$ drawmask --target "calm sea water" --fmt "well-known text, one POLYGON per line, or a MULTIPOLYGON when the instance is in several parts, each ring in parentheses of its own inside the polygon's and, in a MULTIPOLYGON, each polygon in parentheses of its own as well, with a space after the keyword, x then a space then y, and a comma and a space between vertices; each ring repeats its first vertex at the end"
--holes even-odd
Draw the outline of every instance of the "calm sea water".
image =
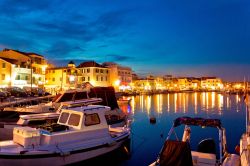
MULTIPOLYGON (((147 165, 153 162, 156 158, 162 146, 175 118, 183 116, 209 118, 216 118, 221 119, 223 127, 226 129, 227 141, 229 152, 234 152, 235 145, 239 144, 239 140, 245 129, 245 104, 243 100, 243 96, 235 95, 226 95, 213 92, 209 92, 207 93, 186 93, 164 94, 149 96, 144 95, 133 97, 130 105, 122 105, 121 109, 129 115, 133 121, 131 126, 132 130, 131 149, 131 154, 129 158, 125 159, 118 154, 118 152, 100 159, 98 159, 98 162, 112 162, 112 165, 120 165, 124 166, 131 165, 147 165), (150 124, 149 119, 152 116, 156 117, 156 124, 150 124)), ((213 128, 205 128, 205 129, 194 127, 191 132, 191 148, 196 149, 199 142, 204 138, 210 137, 218 141, 218 130, 213 128)), ((180 139, 182 138, 183 128, 180 128, 176 131, 180 139)))

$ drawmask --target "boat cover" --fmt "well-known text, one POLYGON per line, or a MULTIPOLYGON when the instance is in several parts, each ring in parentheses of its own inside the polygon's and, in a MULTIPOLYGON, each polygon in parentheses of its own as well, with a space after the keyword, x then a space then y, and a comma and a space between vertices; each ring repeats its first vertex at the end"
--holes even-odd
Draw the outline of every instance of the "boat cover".
POLYGON ((113 87, 93 87, 95 88, 91 88, 89 94, 88 94, 90 98, 96 97, 97 98, 102 98, 103 101, 98 104, 103 105, 111 107, 111 110, 114 110, 115 108, 119 108, 116 97, 115 96, 115 91, 113 87))
POLYGON ((190 146, 188 142, 177 141, 171 140, 167 140, 164 145, 162 150, 160 154, 160 166, 193 166, 191 152, 190 146))
POLYGON ((196 118, 184 117, 180 117, 176 119, 175 119, 174 123, 174 127, 176 127, 183 124, 186 125, 193 125, 198 126, 211 127, 220 128, 220 130, 222 126, 221 125, 221 121, 218 119, 212 119, 196 118))

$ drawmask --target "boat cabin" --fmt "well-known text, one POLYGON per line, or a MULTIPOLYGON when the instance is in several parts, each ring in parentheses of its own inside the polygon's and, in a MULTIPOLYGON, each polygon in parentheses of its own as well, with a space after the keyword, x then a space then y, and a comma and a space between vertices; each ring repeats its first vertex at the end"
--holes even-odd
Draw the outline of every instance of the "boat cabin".
POLYGON ((100 129, 107 128, 108 126, 105 116, 105 112, 108 111, 110 111, 110 107, 94 105, 88 105, 90 106, 76 107, 74 108, 70 107, 70 109, 63 109, 58 120, 58 124, 64 125, 72 128, 86 131, 87 130, 100 129))

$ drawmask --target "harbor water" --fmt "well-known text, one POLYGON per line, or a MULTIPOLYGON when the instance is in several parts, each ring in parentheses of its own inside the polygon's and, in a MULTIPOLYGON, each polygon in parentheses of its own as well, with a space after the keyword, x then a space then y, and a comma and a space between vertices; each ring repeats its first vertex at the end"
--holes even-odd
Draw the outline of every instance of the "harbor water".
MULTIPOLYGON (((132 127, 132 137, 131 142, 130 157, 128 158, 121 157, 117 152, 104 157, 93 160, 89 163, 101 162, 106 163, 112 163, 112 165, 130 166, 143 165, 148 165, 155 160, 164 142, 175 118, 183 116, 209 118, 213 118, 220 119, 224 128, 226 129, 228 151, 234 153, 235 146, 239 144, 239 140, 242 134, 245 130, 245 105, 243 97, 244 96, 223 94, 212 92, 203 92, 199 93, 184 93, 162 94, 154 95, 150 96, 144 95, 132 97, 130 105, 122 105, 120 106, 123 111, 129 115, 132 120, 131 129, 132 127), (156 123, 154 124, 150 123, 150 117, 156 117, 156 123)), ((204 128, 193 127, 191 133, 191 149, 197 149, 197 145, 203 138, 213 138, 218 144, 218 130, 213 128, 204 128)), ((180 140, 182 137, 183 127, 176 131, 180 140)))

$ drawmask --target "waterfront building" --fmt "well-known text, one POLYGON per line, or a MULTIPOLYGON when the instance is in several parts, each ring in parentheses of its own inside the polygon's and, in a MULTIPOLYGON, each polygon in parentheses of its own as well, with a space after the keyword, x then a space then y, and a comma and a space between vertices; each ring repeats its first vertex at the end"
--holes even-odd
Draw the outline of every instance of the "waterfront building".
POLYGON ((78 69, 80 74, 79 79, 79 83, 82 84, 88 82, 89 82, 94 86, 104 86, 102 87, 110 86, 110 77, 109 72, 110 69, 104 66, 99 64, 94 61, 88 61, 80 64, 77 68, 78 69))
POLYGON ((211 91, 216 90, 223 90, 223 86, 224 87, 221 79, 216 77, 202 77, 201 80, 201 89, 203 90, 207 90, 211 91))
POLYGON ((140 78, 136 80, 133 80, 133 86, 136 91, 143 92, 153 91, 156 90, 157 84, 155 79, 153 78, 140 78))
POLYGON ((77 87, 79 83, 80 74, 80 70, 75 66, 74 62, 70 61, 68 64, 68 66, 62 67, 51 67, 47 68, 46 73, 46 87, 50 92, 54 94, 56 92, 62 90, 73 89, 77 87))
POLYGON ((131 90, 132 76, 132 69, 130 67, 122 66, 112 62, 106 62, 102 64, 110 69, 110 82, 112 86, 114 86, 117 91, 122 91, 131 90))
POLYGON ((173 76, 171 75, 164 75, 163 78, 163 83, 164 81, 163 85, 166 89, 167 90, 173 90, 174 84, 173 80, 174 80, 173 76))
POLYGON ((14 86, 21 87, 28 86, 30 87, 31 85, 35 87, 39 86, 43 87, 45 83, 45 72, 47 64, 47 63, 44 57, 38 54, 34 53, 30 53, 9 49, 3 49, 0 53, 0 78, 0 83, 1 87, 14 86))

